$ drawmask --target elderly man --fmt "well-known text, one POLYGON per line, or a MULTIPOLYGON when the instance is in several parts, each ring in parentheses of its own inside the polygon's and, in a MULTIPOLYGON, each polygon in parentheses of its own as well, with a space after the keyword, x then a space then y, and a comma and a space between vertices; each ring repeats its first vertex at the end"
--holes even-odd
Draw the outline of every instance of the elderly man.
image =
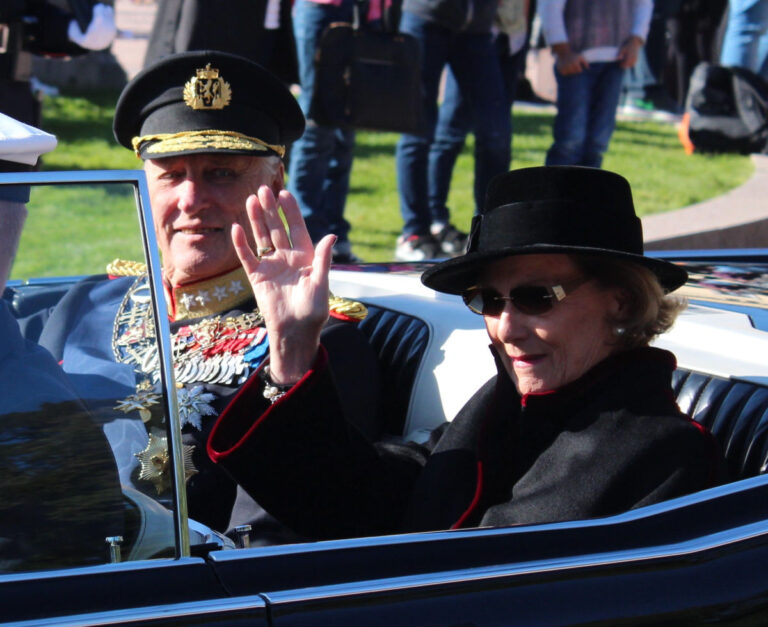
MULTIPOLYGON (((248 215, 283 189, 285 145, 302 135, 304 116, 287 88, 265 69, 241 57, 209 51, 176 54, 148 67, 126 86, 117 104, 114 125, 115 138, 144 160, 170 315, 179 404, 188 459, 186 468, 189 516, 221 532, 247 522, 253 526, 252 541, 262 543, 294 540, 298 537, 277 524, 207 457, 204 444, 214 420, 248 376, 262 369, 268 350, 270 329, 263 326, 264 318, 277 324, 292 305, 289 293, 256 303, 232 240, 233 226, 249 224, 248 215)), ((67 294, 50 317, 41 338, 76 381, 85 380, 102 388, 104 398, 92 400, 92 411, 98 413, 115 452, 122 480, 162 500, 169 495, 169 470, 148 462, 164 456, 164 418, 157 402, 153 335, 145 330, 151 327, 146 275, 133 264, 117 262, 108 269, 110 277, 83 281, 67 294), (117 407, 107 399, 125 399, 117 407)), ((361 414, 355 405, 375 390, 377 375, 371 350, 354 323, 363 313, 358 305, 336 298, 321 336, 332 357, 334 372, 354 414, 361 414)), ((293 381, 290 360, 272 364, 272 381, 293 381)), ((296 259, 312 258, 309 236, 294 241, 296 259)), ((275 249, 248 240, 265 258, 275 249)), ((269 385, 268 393, 280 395, 279 385, 269 385)), ((287 215, 298 211, 294 204, 286 209, 287 215)))

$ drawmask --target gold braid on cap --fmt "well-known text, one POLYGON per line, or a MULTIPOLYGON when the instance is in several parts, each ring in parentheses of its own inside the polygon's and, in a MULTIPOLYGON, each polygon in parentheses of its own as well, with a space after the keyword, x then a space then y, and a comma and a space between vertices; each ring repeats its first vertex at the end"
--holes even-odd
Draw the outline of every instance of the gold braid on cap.
POLYGON ((186 131, 170 134, 156 134, 132 138, 132 145, 136 155, 140 157, 140 150, 142 145, 147 142, 158 142, 148 148, 146 153, 160 155, 172 152, 210 148, 217 149, 266 151, 270 149, 282 158, 285 154, 285 146, 269 144, 257 138, 248 136, 238 132, 215 130, 204 130, 200 131, 186 131))

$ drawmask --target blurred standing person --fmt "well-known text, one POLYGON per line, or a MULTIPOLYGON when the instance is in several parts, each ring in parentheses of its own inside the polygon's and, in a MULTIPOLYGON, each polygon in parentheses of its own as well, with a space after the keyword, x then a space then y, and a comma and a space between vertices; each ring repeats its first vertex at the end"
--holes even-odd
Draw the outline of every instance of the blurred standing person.
MULTIPOLYGON (((100 3, 93 4, 91 21, 85 32, 81 30, 72 13, 62 10, 55 2, 47 0, 1 0, 0 5, 0 112, 26 124, 39 127, 41 120, 41 102, 34 93, 31 85, 32 55, 62 55, 71 56, 83 54, 90 50, 102 50, 110 45, 116 34, 113 7, 100 3)), ((29 169, 27 165, 11 166, 6 163, 0 169, 5 170, 29 169)))
MULTIPOLYGON (((439 110, 434 142, 430 145, 429 160, 429 204, 432 223, 430 231, 438 238, 443 254, 454 255, 463 253, 468 237, 450 224, 450 213, 447 202, 455 162, 463 148, 467 134, 471 129, 472 116, 468 100, 462 94, 453 73, 447 69, 443 103, 439 110)), ((495 22, 495 45, 502 75, 507 106, 511 108, 514 101, 520 73, 524 67, 532 13, 530 0, 502 0, 499 5, 495 22)), ((493 168, 494 162, 485 145, 476 141, 474 149, 474 188, 475 214, 483 207, 485 192, 492 176, 489 172, 489 167, 493 168)), ((510 124, 508 142, 512 141, 512 128, 510 124)))
POLYGON ((450 67, 458 88, 470 111, 476 144, 482 147, 484 176, 486 180, 508 170, 511 156, 510 137, 511 120, 500 67, 491 32, 498 4, 495 0, 479 0, 469 3, 459 0, 404 0, 400 31, 414 36, 420 44, 422 79, 422 110, 424 125, 420 134, 402 134, 396 150, 396 162, 401 213, 404 225, 395 250, 396 259, 404 261, 418 261, 443 255, 442 240, 452 249, 458 236, 450 224, 434 223, 436 235, 432 232, 433 221, 429 203, 430 188, 429 153, 434 140, 438 115, 437 98, 441 74, 446 64, 450 67))
POLYGON ((291 21, 291 0, 160 0, 144 62, 144 68, 169 55, 192 50, 220 50, 247 58, 265 67, 287 84, 297 83, 296 54, 291 21))
POLYGON ((768 79, 768 0, 730 0, 726 29, 721 54, 721 65, 743 67, 761 75, 764 79, 768 79))
MULTIPOLYGON (((295 0, 293 22, 301 89, 299 103, 307 121, 305 132, 293 145, 289 168, 288 189, 296 198, 313 242, 317 243, 325 234, 333 233, 337 239, 333 249, 332 258, 335 263, 351 263, 359 260, 352 252, 348 234, 351 226, 344 217, 344 212, 352 167, 355 133, 353 129, 320 125, 310 118, 309 111, 315 80, 314 58, 319 41, 326 27, 333 22, 352 22, 354 0, 295 0)), ((378 11, 378 5, 372 3, 370 8, 378 11)), ((375 17, 369 12, 369 18, 375 17)))
POLYGON ((634 66, 647 35, 653 7, 653 0, 539 0, 539 12, 545 36, 555 55, 555 74, 558 88, 556 117, 553 128, 554 141, 546 156, 546 165, 574 165, 600 167, 614 129, 624 70, 634 66))

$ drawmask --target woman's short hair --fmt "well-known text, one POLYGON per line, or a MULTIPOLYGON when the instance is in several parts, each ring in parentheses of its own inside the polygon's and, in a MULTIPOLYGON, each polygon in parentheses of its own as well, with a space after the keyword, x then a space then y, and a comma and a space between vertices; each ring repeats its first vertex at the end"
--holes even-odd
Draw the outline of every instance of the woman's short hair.
POLYGON ((603 288, 618 288, 624 295, 625 311, 620 318, 609 320, 615 329, 618 344, 626 349, 648 345, 657 336, 667 331, 673 324, 677 316, 687 305, 685 299, 665 293, 654 272, 634 262, 603 256, 571 255, 574 262, 585 275, 597 281, 603 288))

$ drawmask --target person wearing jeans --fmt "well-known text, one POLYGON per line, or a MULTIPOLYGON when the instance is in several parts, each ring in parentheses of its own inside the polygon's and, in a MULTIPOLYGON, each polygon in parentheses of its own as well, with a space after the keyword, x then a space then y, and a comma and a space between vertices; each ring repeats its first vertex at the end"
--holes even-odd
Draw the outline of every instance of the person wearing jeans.
MULTIPOLYGON (((466 98, 462 94, 453 73, 449 70, 446 74, 443 103, 440 107, 434 140, 430 147, 429 160, 429 205, 432 224, 449 224, 449 209, 446 205, 455 163, 464 146, 466 136, 472 126, 472 113, 466 98)), ((520 73, 523 68, 527 49, 523 40, 522 47, 510 53, 510 39, 505 33, 499 33, 494 42, 504 83, 504 91, 508 109, 512 107, 520 73)), ((480 142, 476 142, 474 156, 474 188, 475 214, 482 209, 487 186, 494 173, 489 171, 489 166, 494 167, 493 158, 489 159, 487 147, 480 142)), ((442 241, 443 252, 449 253, 451 244, 460 246, 459 253, 466 243, 466 237, 459 237, 450 242, 442 241)), ((511 146, 511 124, 508 142, 511 146)))
POLYGON ((330 232, 337 236, 333 257, 335 262, 341 263, 358 261, 352 253, 348 235, 350 226, 344 217, 344 211, 352 167, 355 136, 354 129, 319 125, 309 118, 309 112, 315 77, 314 58, 318 43, 326 27, 333 22, 352 22, 354 0, 323 2, 319 0, 296 0, 293 16, 293 25, 296 42, 301 90, 298 103, 308 120, 304 135, 293 144, 290 159, 288 188, 297 200, 311 237, 315 243, 330 232))
POLYGON ((634 66, 647 35, 653 6, 652 0, 540 0, 539 9, 544 34, 556 57, 555 72, 558 87, 557 112, 553 128, 553 143, 546 156, 546 165, 573 165, 600 167, 614 129, 624 70, 634 66))
POLYGON ((764 79, 768 79, 768 0, 730 0, 728 18, 721 54, 721 65, 743 67, 761 75, 764 79))
MULTIPOLYGON (((502 77, 490 30, 496 3, 477 3, 475 20, 468 26, 452 22, 431 3, 413 1, 405 3, 399 30, 416 37, 420 46, 422 69, 422 107, 424 123, 423 131, 418 134, 403 134, 396 149, 396 163, 401 210, 404 226, 394 254, 398 260, 415 261, 441 256, 444 252, 440 240, 449 244, 455 230, 444 215, 442 224, 434 222, 429 206, 430 174, 428 165, 430 148, 433 144, 438 113, 437 100, 440 77, 446 64, 450 66, 460 91, 467 100, 477 145, 481 147, 483 169, 488 179, 508 170, 511 157, 509 108, 504 90, 502 77), (434 223, 438 228, 437 239, 431 229, 434 223)), ((449 250, 448 254, 458 254, 463 250, 449 250)))

